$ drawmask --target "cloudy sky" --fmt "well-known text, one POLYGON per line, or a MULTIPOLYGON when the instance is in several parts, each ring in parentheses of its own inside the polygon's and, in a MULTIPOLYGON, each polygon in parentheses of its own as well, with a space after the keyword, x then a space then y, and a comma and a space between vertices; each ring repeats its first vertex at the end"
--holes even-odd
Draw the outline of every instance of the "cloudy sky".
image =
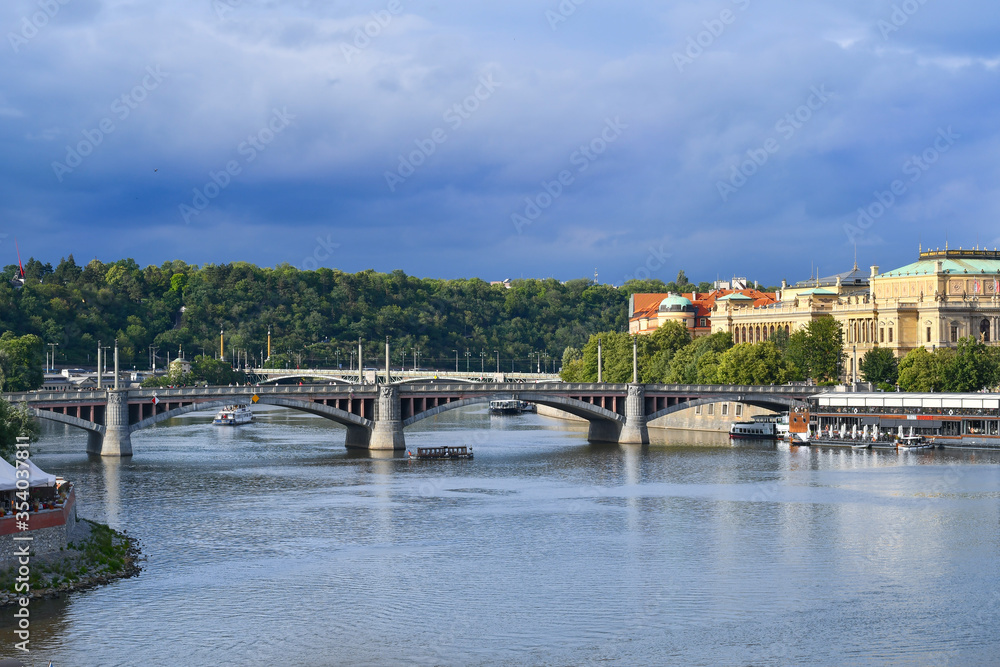
POLYGON ((993 3, 908 0, 601 2, 594 0, 474 2, 259 0, 8 0, 0 5, 0 171, 0 265, 14 262, 14 237, 23 253, 53 262, 73 252, 78 262, 134 257, 142 265, 178 258, 196 264, 239 261, 389 271, 436 277, 586 277, 617 284, 632 276, 673 279, 680 268, 697 281, 743 274, 767 283, 805 279, 814 265, 824 275, 850 268, 857 246, 858 264, 892 268, 914 261, 919 246, 999 245, 1000 17, 993 3))

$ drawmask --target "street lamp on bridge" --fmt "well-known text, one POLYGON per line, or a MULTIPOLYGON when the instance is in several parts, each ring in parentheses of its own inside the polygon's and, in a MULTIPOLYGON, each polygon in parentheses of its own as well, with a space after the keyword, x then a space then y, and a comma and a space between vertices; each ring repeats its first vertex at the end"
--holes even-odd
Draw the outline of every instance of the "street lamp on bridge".
POLYGON ((51 356, 51 361, 47 372, 51 372, 54 371, 55 353, 54 347, 60 346, 58 343, 49 343, 47 344, 50 348, 51 356))

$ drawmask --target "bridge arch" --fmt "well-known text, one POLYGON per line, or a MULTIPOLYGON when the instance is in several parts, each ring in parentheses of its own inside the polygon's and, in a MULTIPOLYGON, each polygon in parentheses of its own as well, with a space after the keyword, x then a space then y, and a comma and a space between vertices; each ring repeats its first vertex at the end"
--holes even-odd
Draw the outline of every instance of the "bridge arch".
POLYGON ((91 433, 104 434, 105 428, 103 425, 74 416, 47 410, 30 407, 28 409, 31 414, 37 418, 69 425, 85 430, 91 433))
POLYGON ((427 376, 429 377, 409 378, 404 378, 392 383, 397 385, 419 383, 425 383, 429 381, 469 384, 481 384, 475 380, 467 378, 457 378, 446 376, 427 376))
POLYGON ((305 374, 285 374, 287 375, 273 376, 269 377, 260 381, 260 385, 273 384, 281 380, 294 379, 303 380, 312 379, 316 379, 343 384, 357 384, 345 378, 337 376, 324 376, 305 374))
MULTIPOLYGON (((516 392, 515 398, 558 409, 582 418, 590 422, 603 422, 624 425, 625 417, 620 414, 599 406, 576 399, 571 398, 531 392, 516 392)), ((429 409, 414 415, 403 421, 404 427, 446 411, 476 404, 488 403, 492 400, 511 399, 510 391, 495 394, 475 396, 444 404, 429 409)))
POLYGON ((795 407, 807 407, 807 403, 800 400, 778 396, 751 395, 735 394, 723 394, 686 401, 663 409, 647 416, 647 423, 659 418, 694 407, 709 404, 731 402, 749 405, 779 412, 795 407))
MULTIPOLYGON (((293 399, 279 396, 260 396, 257 404, 274 405, 312 414, 334 421, 350 428, 360 428, 371 430, 374 424, 372 420, 361 417, 340 409, 318 403, 293 399)), ((162 421, 191 412, 210 410, 242 402, 250 403, 250 395, 242 397, 233 396, 222 399, 218 399, 194 403, 151 416, 134 424, 129 427, 130 432, 146 428, 162 421)))

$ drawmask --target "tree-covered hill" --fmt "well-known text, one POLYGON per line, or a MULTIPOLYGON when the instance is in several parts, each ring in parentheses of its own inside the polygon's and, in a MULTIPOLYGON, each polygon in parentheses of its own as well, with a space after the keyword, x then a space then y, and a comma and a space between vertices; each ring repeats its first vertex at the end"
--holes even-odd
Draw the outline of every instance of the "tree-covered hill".
POLYGON ((176 261, 143 268, 130 258, 107 264, 94 260, 81 268, 71 256, 54 267, 31 258, 26 264, 23 289, 10 285, 18 267, 8 266, 0 286, 0 330, 37 335, 46 343, 57 343, 57 364, 94 365, 98 341, 107 346, 117 337, 123 367, 149 368, 150 346, 157 348, 158 366, 182 347, 187 357, 218 352, 220 330, 224 330, 227 360, 236 349, 258 359, 265 350, 268 327, 273 331, 272 351, 278 362, 304 366, 338 364, 347 367, 359 337, 365 342, 365 366, 382 364, 385 336, 391 337, 395 366, 405 354, 409 366, 416 348, 420 367, 450 367, 458 350, 460 366, 474 369, 495 367, 498 349, 502 368, 534 369, 540 353, 551 369, 558 368, 565 347, 582 347, 595 331, 623 331, 627 325, 628 294, 637 291, 662 291, 675 286, 656 281, 634 281, 622 289, 585 280, 515 280, 510 289, 478 279, 444 280, 415 278, 397 270, 387 275, 369 270, 351 274, 325 268, 304 272, 286 264, 267 269, 246 263, 195 266, 176 261))

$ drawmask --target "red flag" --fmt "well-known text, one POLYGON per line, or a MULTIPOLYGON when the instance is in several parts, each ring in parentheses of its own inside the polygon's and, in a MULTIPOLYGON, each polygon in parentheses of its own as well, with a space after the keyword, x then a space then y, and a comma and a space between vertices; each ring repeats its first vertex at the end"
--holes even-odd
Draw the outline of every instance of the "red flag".
POLYGON ((19 265, 20 277, 22 279, 24 279, 24 272, 21 260, 19 253, 19 248, 15 237, 15 246, 17 253, 19 265))

